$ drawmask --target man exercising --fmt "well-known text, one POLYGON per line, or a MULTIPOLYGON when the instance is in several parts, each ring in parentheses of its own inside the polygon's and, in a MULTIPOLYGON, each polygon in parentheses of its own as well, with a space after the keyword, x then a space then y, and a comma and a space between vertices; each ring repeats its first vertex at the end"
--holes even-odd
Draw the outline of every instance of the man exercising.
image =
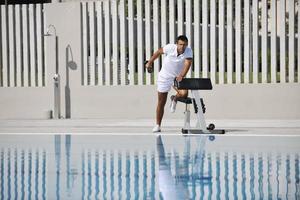
MULTIPOLYGON (((166 104, 168 93, 170 91, 175 79, 180 82, 185 76, 189 70, 192 63, 193 52, 191 48, 187 47, 188 43, 188 38, 184 35, 179 35, 176 40, 176 44, 169 44, 157 50, 146 64, 146 68, 151 71, 153 62, 161 55, 165 53, 165 57, 163 61, 162 67, 158 75, 157 82, 158 100, 156 112, 156 124, 152 131, 155 132, 161 132, 161 122, 163 117, 165 104, 166 104)), ((188 94, 188 90, 179 90, 175 89, 177 91, 176 95, 171 97, 170 112, 174 113, 176 108, 177 98, 181 97, 186 98, 188 94)))

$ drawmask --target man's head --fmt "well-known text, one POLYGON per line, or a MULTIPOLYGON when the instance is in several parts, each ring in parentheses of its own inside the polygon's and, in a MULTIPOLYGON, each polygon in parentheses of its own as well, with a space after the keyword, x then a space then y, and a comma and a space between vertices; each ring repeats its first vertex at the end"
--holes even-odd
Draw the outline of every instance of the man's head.
POLYGON ((188 43, 188 39, 185 35, 182 35, 178 36, 176 40, 177 50, 179 54, 182 54, 185 50, 186 46, 187 48, 188 43))

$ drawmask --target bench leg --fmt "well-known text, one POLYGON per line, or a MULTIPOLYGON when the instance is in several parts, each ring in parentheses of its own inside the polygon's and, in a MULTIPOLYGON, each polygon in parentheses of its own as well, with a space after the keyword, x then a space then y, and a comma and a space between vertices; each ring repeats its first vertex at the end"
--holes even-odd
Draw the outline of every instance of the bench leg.
POLYGON ((189 110, 185 110, 184 115, 185 113, 184 122, 184 129, 190 129, 191 128, 190 123, 190 111, 189 110))
POLYGON ((200 129, 201 130, 205 133, 209 133, 209 131, 207 129, 205 119, 202 108, 200 100, 200 96, 198 92, 199 91, 192 90, 191 92, 196 102, 198 109, 199 107, 197 114, 196 113, 197 117, 197 122, 196 129, 200 129))

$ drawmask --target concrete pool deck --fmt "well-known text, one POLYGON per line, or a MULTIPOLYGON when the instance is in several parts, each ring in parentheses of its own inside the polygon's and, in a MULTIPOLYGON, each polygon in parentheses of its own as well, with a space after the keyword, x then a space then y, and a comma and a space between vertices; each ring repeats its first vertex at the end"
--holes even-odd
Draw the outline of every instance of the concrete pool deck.
MULTIPOLYGON (((51 119, 53 120, 0 120, 0 134, 17 134, 21 133, 29 134, 33 133, 34 134, 153 134, 151 130, 154 124, 154 119, 138 119, 134 120, 118 119, 63 119, 57 120, 51 119)), ((226 135, 280 135, 284 136, 291 135, 300 135, 300 120, 205 120, 209 123, 213 123, 216 125, 216 129, 226 129, 226 135)), ((181 134, 181 129, 183 124, 183 120, 165 119, 163 122, 161 134, 181 134)), ((196 121, 192 121, 191 124, 194 125, 196 121)))

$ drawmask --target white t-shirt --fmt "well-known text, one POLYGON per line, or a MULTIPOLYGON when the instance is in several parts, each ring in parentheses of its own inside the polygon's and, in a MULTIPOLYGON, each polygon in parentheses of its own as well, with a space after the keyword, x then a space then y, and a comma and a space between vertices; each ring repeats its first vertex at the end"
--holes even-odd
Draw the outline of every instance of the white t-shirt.
POLYGON ((184 66, 184 63, 185 59, 194 57, 193 56, 193 53, 191 48, 187 46, 184 52, 184 53, 178 56, 177 49, 177 45, 175 44, 168 44, 162 48, 165 55, 165 57, 163 61, 162 67, 159 73, 159 77, 160 76, 167 79, 170 78, 174 79, 176 77, 180 74, 184 66))

